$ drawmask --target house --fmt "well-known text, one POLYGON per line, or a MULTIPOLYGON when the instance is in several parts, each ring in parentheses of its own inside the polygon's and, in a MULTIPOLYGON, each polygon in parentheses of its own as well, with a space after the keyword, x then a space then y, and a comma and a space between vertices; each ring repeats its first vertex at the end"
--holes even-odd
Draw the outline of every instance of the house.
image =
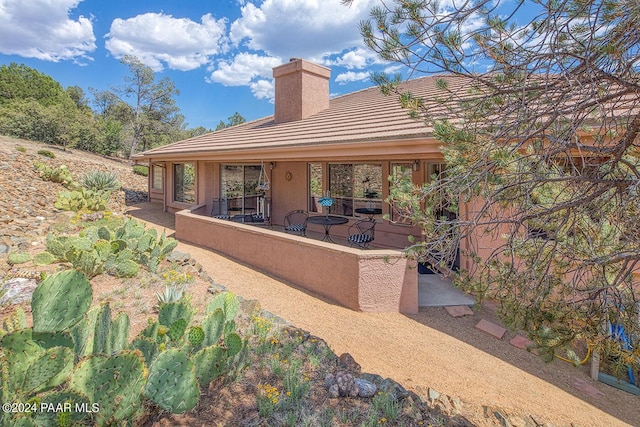
MULTIPOLYGON (((408 236, 420 237, 419 227, 399 221, 391 206, 384 202, 389 193, 389 176, 395 175, 419 184, 442 169, 441 143, 432 137, 432 130, 422 122, 411 118, 400 106, 396 97, 385 96, 375 87, 330 99, 329 92, 330 69, 301 59, 294 59, 273 69, 275 81, 275 115, 142 152, 133 159, 150 164, 149 185, 150 200, 161 203, 165 210, 176 213, 176 237, 213 249, 283 278, 356 310, 417 312, 417 275, 414 262, 405 258, 402 249, 408 245, 408 236), (308 211, 311 216, 329 213, 348 219, 346 224, 330 228, 331 237, 346 237, 350 225, 370 214, 376 221, 374 247, 364 250, 280 232, 286 213, 297 209, 308 211), (226 220, 230 218, 255 218, 269 222, 273 228, 226 220), (330 208, 321 206, 319 199, 328 195, 334 202, 330 208), (382 218, 387 213, 391 221, 382 218)), ((402 87, 421 97, 436 96, 435 77, 424 77, 404 83, 402 87)), ((308 224, 309 232, 323 232, 322 225, 308 224)))

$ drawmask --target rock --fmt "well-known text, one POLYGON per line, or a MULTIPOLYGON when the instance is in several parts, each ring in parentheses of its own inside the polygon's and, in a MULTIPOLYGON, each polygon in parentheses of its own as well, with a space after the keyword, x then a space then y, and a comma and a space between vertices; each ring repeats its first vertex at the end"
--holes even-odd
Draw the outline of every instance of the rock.
POLYGON ((330 397, 358 397, 360 390, 353 375, 346 371, 339 371, 335 374, 328 374, 325 378, 324 384, 328 391, 330 397))
POLYGON ((428 390, 428 399, 430 403, 432 403, 440 397, 440 393, 434 389, 430 388, 428 390))
POLYGON ((331 390, 330 389, 335 383, 335 375, 331 373, 328 373, 325 377, 324 381, 324 385, 327 390, 331 390))
POLYGON ((359 397, 367 398, 372 397, 376 394, 377 390, 377 386, 373 383, 361 378, 357 378, 354 380, 359 389, 359 397))
POLYGON ((187 265, 189 262, 191 258, 190 254, 174 250, 174 251, 166 257, 167 261, 172 263, 176 263, 180 265, 187 265))
POLYGON ((361 367, 349 353, 344 353, 339 356, 338 365, 340 369, 348 370, 358 375, 359 375, 361 371, 361 367))
POLYGON ((9 247, 9 246, 2 244, 0 244, 0 256, 8 254, 10 248, 9 247))
POLYGON ((394 397, 398 400, 402 400, 408 396, 407 390, 401 385, 392 379, 390 378, 385 378, 379 385, 380 390, 394 397))
POLYGON ((35 279, 19 278, 15 278, 9 280, 0 286, 0 290, 4 291, 4 293, 0 298, 0 306, 18 304, 31 301, 31 299, 33 292, 37 286, 37 282, 35 279))

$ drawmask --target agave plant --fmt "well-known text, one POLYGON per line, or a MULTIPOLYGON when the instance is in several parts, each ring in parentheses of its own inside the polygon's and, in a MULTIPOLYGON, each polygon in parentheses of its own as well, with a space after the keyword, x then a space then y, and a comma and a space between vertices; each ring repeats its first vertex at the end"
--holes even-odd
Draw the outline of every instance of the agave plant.
POLYGON ((166 285, 164 293, 156 293, 158 301, 158 305, 160 306, 164 304, 177 302, 181 299, 185 291, 185 287, 184 285, 180 287, 177 285, 166 285))
POLYGON ((96 191, 106 190, 107 191, 115 191, 120 189, 120 184, 115 173, 106 172, 98 170, 94 170, 85 174, 82 179, 82 184, 85 188, 96 191))

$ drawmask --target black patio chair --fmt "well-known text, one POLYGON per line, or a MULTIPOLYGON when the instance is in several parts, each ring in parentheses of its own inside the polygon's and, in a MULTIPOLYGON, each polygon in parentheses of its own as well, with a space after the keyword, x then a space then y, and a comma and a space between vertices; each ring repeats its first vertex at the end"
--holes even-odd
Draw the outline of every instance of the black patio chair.
POLYGON ((370 219, 364 219, 356 222, 349 227, 347 240, 351 246, 356 246, 365 250, 374 239, 375 225, 377 221, 370 219))
POLYGON ((307 224, 308 212, 301 210, 294 210, 286 214, 284 220, 284 231, 288 233, 299 234, 306 237, 306 228, 307 224))

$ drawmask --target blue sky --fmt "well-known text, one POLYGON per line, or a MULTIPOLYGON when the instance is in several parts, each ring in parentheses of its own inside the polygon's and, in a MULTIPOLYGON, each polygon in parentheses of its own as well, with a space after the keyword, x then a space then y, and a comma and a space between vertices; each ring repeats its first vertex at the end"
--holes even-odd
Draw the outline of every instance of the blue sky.
POLYGON ((168 76, 182 93, 175 98, 189 127, 215 128, 220 119, 224 121, 236 111, 249 120, 273 114, 273 84, 271 69, 293 57, 301 57, 332 68, 330 91, 332 95, 339 95, 373 85, 367 76, 372 71, 396 72, 398 68, 383 62, 364 46, 358 31, 358 23, 368 17, 369 11, 379 0, 356 0, 350 8, 340 5, 340 0, 12 0, 0 0, 0 64, 23 63, 53 77, 65 87, 75 85, 82 87, 89 96, 89 86, 102 91, 121 84, 128 70, 119 60, 126 54, 134 55, 156 71, 156 79, 168 76))

